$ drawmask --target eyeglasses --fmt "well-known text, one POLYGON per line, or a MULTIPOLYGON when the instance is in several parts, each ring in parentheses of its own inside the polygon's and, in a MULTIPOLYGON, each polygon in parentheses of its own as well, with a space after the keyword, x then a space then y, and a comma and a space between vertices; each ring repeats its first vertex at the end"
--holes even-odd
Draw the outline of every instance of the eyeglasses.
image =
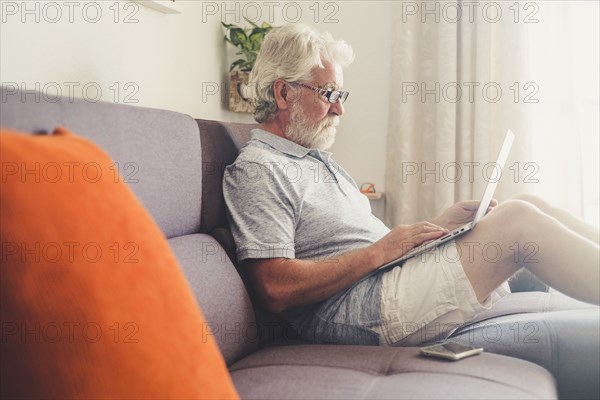
POLYGON ((330 89, 326 89, 315 87, 302 83, 296 82, 291 83, 302 86, 312 90, 326 97, 329 102, 333 104, 339 101, 339 102, 343 104, 349 96, 349 91, 343 91, 330 89))

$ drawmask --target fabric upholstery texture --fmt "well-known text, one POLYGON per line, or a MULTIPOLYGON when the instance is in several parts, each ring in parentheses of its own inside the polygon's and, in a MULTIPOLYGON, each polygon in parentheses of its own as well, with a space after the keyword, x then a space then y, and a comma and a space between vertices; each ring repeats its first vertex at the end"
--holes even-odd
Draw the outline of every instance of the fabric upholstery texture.
POLYGON ((535 363, 545 368, 557 378, 559 398, 600 398, 599 366, 600 342, 600 308, 575 300, 555 291, 547 293, 535 292, 514 293, 500 300, 495 307, 481 314, 478 319, 454 334, 451 340, 464 344, 484 347, 486 351, 518 358, 535 363))
POLYGON ((225 207, 222 189, 222 181, 225 167, 234 161, 240 149, 250 138, 247 124, 225 124, 218 121, 197 120, 200 131, 202 146, 202 183, 204 188, 203 195, 202 220, 200 231, 204 233, 212 233, 215 229, 229 226, 225 217, 225 207))
POLYGON ((259 341, 256 323, 251 302, 240 278, 225 252, 214 238, 205 234, 195 234, 169 239, 169 243, 175 254, 180 264, 209 323, 203 326, 202 336, 212 335, 216 340, 225 359, 230 364, 250 353, 257 350, 259 341))
POLYGON ((482 399, 487 397, 498 399, 554 398, 553 378, 542 368, 516 359, 487 353, 455 362, 427 359, 419 356, 417 348, 389 348, 364 346, 314 345, 288 345, 262 349, 230 367, 235 385, 246 398, 277 399, 316 398, 348 399, 385 398, 405 399, 430 398, 482 399))
POLYGON ((0 288, 2 326, 1 391, 4 398, 237 398, 236 393, 213 337, 198 335, 207 326, 204 318, 168 244, 154 221, 119 175, 115 175, 113 160, 90 142, 61 128, 51 135, 34 136, 2 131, 1 138, 2 177, 0 195, 2 255, 0 288))
POLYGON ((63 126, 94 142, 110 155, 115 162, 114 168, 120 170, 123 178, 150 212, 167 237, 199 232, 202 198, 200 139, 196 122, 191 117, 175 112, 100 102, 94 103, 80 99, 70 99, 63 97, 56 103, 38 100, 33 94, 7 94, 2 87, 2 100, 0 118, 0 126, 26 132, 49 133, 57 126, 63 126))

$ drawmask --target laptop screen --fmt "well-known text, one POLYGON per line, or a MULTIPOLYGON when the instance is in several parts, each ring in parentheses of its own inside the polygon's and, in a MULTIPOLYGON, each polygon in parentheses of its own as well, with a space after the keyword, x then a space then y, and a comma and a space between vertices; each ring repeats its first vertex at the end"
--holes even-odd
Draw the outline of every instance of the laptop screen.
POLYGON ((506 134, 504 141, 496 161, 496 165, 493 176, 488 177, 488 182, 478 209, 473 222, 475 224, 479 222, 479 221, 485 214, 493 197, 497 185, 501 177, 503 169, 507 159, 514 140, 514 133, 509 129, 506 134))

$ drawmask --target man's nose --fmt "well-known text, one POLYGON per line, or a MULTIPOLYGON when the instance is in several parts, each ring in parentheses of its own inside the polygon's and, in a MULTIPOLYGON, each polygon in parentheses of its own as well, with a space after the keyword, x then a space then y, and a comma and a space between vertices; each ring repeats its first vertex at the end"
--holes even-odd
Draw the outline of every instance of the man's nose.
POLYGON ((338 101, 335 103, 331 104, 330 110, 330 114, 331 113, 338 116, 342 116, 344 113, 344 108, 343 104, 339 101, 338 101))

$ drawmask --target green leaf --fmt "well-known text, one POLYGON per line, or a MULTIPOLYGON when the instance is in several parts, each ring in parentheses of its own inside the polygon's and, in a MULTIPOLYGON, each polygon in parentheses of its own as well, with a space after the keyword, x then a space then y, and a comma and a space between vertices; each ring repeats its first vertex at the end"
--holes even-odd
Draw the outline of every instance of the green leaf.
POLYGON ((252 53, 248 54, 246 58, 247 58, 249 64, 251 64, 253 66, 256 60, 258 53, 256 52, 254 53, 252 53))
POLYGON ((222 26, 229 31, 229 38, 226 34, 224 40, 241 50, 235 54, 244 56, 231 64, 230 71, 237 68, 243 71, 250 71, 255 62, 265 36, 273 27, 269 23, 265 22, 260 26, 247 18, 243 18, 251 25, 251 28, 245 29, 235 25, 221 22, 222 26))
POLYGON ((233 45, 240 47, 244 47, 248 43, 248 39, 245 32, 240 28, 233 28, 230 32, 230 37, 233 45))
POLYGON ((257 56, 257 52, 248 51, 244 51, 244 56, 247 61, 251 64, 254 64, 255 61, 257 56))
POLYGON ((261 32, 255 32, 250 35, 249 39, 250 45, 251 50, 258 51, 260 48, 265 35, 261 32))

